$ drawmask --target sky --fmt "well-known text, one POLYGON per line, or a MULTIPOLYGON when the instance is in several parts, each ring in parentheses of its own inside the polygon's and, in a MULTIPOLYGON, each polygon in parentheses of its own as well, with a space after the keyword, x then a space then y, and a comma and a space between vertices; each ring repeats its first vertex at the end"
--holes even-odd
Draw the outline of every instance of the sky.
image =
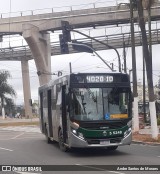
MULTIPOLYGON (((24 14, 32 13, 31 12, 33 9, 35 14, 41 11, 45 12, 49 10, 53 7, 54 11, 59 10, 63 10, 62 6, 68 6, 64 8, 69 8, 71 5, 73 9, 85 8, 91 8, 95 1, 97 7, 102 6, 107 6, 116 5, 116 3, 125 2, 128 1, 102 0, 87 0, 83 1, 77 0, 61 0, 57 1, 45 0, 6 0, 4 1, 0 0, 1 4, 0 9, 0 13, 5 16, 13 15, 18 15, 22 10, 24 14), (55 8, 60 7, 62 8, 55 8)), ((96 56, 92 54, 88 53, 80 53, 76 54, 73 54, 56 56, 52 56, 51 61, 52 72, 56 73, 57 71, 61 70, 65 74, 69 72, 69 61, 72 65, 73 72, 94 72, 92 71, 101 72, 105 72, 109 70, 105 64, 96 56)), ((16 62, 6 61, 0 61, 0 70, 7 70, 11 73, 12 77, 9 82, 17 92, 17 96, 15 99, 16 104, 23 104, 23 91, 21 69, 21 62, 15 61, 16 62)), ((30 78, 31 94, 33 100, 38 100, 38 90, 39 84, 36 67, 33 59, 29 63, 30 78)), ((153 48, 153 74, 154 84, 156 84, 160 75, 160 68, 159 53, 160 45, 154 45, 153 48)), ((104 51, 97 51, 107 62, 115 64, 115 69, 118 70, 118 60, 115 51, 111 50, 104 51)), ((137 76, 138 81, 142 81, 142 48, 137 46, 136 50, 137 76)), ((7 44, 16 45, 22 44, 22 38, 19 39, 15 38, 4 39, 4 43, 0 43, 1 48, 7 46, 7 44)), ((127 55, 127 66, 128 72, 131 67, 131 49, 127 47, 126 51, 127 55)), ((123 49, 118 49, 122 62, 123 60, 123 49)), ((97 30, 96 33, 98 35, 105 31, 102 27, 101 29, 97 30)), ((115 27, 112 32, 120 32, 120 28, 115 27)), ((91 31, 92 35, 94 35, 95 31, 91 31)), ((127 27, 122 27, 128 31, 127 27)), ((106 30, 110 33, 109 29, 106 30)), ((55 78, 55 76, 52 77, 55 78)))

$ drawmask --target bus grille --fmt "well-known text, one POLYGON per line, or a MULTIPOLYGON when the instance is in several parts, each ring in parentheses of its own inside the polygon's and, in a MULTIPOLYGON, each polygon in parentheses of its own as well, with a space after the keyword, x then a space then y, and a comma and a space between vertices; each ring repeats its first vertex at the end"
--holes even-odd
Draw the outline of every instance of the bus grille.
MULTIPOLYGON (((105 140, 105 139, 87 139, 85 140, 89 143, 87 144, 100 144, 100 142, 101 140, 105 140)), ((106 139, 109 140, 110 140, 110 143, 120 143, 122 139, 121 137, 117 137, 115 138, 106 139)))
POLYGON ((114 129, 118 129, 123 127, 126 126, 127 123, 122 121, 118 121, 120 122, 107 122, 103 123, 105 122, 101 123, 82 123, 81 122, 80 127, 91 130, 99 130, 114 129))

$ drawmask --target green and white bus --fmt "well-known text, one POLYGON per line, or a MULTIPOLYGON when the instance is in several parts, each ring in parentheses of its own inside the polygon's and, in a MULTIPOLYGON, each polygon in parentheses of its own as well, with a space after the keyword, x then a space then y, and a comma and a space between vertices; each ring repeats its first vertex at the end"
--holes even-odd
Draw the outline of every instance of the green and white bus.
POLYGON ((58 142, 61 150, 65 151, 73 147, 78 148, 100 148, 104 147, 111 150, 115 150, 119 146, 131 144, 132 136, 131 130, 132 122, 132 97, 129 77, 127 74, 119 73, 79 73, 75 74, 72 74, 61 77, 55 80, 51 80, 48 84, 39 87, 39 102, 40 106, 39 110, 40 114, 40 125, 41 131, 46 137, 48 143, 54 142, 58 142))

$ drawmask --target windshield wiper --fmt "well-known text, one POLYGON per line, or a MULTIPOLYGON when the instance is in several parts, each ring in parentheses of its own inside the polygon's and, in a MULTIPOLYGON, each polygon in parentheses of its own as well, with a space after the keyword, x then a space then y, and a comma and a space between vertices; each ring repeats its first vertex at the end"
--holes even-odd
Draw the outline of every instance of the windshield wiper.
POLYGON ((96 102, 97 102, 97 96, 95 97, 93 92, 92 92, 90 88, 86 88, 88 92, 91 96, 93 101, 96 102))

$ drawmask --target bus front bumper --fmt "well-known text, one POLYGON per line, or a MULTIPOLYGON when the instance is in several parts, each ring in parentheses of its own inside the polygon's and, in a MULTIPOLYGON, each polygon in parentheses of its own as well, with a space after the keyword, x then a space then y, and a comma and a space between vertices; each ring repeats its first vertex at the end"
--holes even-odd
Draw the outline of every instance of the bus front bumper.
POLYGON ((109 140, 113 138, 107 139, 98 139, 98 138, 93 140, 93 144, 92 141, 88 142, 89 141, 84 139, 80 137, 79 137, 73 133, 70 134, 69 148, 70 147, 85 148, 100 147, 118 146, 126 145, 130 145, 132 140, 132 134, 130 131, 124 138, 123 136, 119 142, 111 142, 113 141, 109 140))

